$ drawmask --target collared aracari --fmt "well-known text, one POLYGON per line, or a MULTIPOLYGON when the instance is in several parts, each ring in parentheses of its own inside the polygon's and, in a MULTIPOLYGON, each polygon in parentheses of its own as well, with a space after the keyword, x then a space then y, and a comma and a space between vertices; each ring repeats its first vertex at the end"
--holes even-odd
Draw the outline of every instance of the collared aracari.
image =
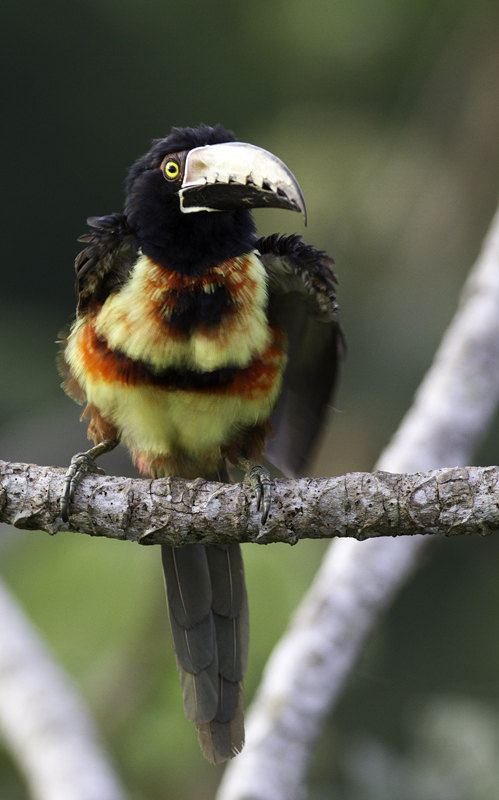
MULTIPOLYGON (((87 472, 100 472, 93 459, 123 441, 142 474, 227 480, 226 464, 243 466, 254 488, 264 524, 270 508, 270 480, 261 462, 263 453, 288 476, 299 475, 315 440, 332 390, 343 345, 331 258, 303 243, 298 235, 257 238, 250 208, 275 207, 305 212, 305 205, 296 178, 278 158, 263 149, 236 141, 231 131, 203 126, 173 130, 169 136, 153 141, 152 147, 128 172, 125 213, 87 219, 92 231, 79 239, 87 245, 76 260, 77 318, 64 341, 61 362, 66 393, 85 406, 82 417, 90 418, 88 434, 96 446, 71 460, 62 501, 62 515, 66 522, 78 484, 87 472)), ((244 744, 242 681, 246 666, 249 637, 248 609, 240 547, 235 545, 161 547, 171 627, 186 716, 196 724, 204 756, 217 764, 237 754, 244 744)))

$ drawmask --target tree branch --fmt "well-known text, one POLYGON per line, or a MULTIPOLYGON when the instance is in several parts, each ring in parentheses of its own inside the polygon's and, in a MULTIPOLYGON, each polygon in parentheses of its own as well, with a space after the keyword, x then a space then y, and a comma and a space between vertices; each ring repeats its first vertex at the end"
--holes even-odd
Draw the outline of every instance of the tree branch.
MULTIPOLYGON (((298 800, 305 795, 305 776, 326 716, 339 696, 366 638, 401 585, 409 576, 418 562, 426 537, 406 537, 395 540, 374 539, 361 543, 346 538, 333 542, 313 583, 268 662, 262 682, 247 718, 245 750, 226 768, 216 800, 298 800)), ((499 211, 493 220, 479 257, 464 287, 460 306, 444 337, 431 367, 416 395, 413 405, 377 464, 378 469, 400 472, 412 472, 470 463, 474 451, 488 428, 499 398, 499 211)))
POLYGON ((425 473, 397 474, 379 471, 374 473, 354 473, 331 479, 276 480, 273 484, 271 513, 267 525, 262 530, 250 488, 242 484, 228 485, 200 480, 186 481, 180 479, 140 480, 88 476, 80 488, 69 526, 60 519, 60 499, 64 474, 63 470, 0 462, 0 520, 23 529, 43 530, 52 534, 69 528, 87 534, 134 541, 144 544, 222 544, 235 541, 267 543, 282 542, 295 545, 299 539, 345 537, 361 540, 374 537, 426 534, 487 534, 499 529, 499 467, 475 467, 444 469, 425 473))
MULTIPOLYGON (((275 516, 259 541, 296 541, 307 534, 349 536, 360 522, 361 538, 376 537, 361 544, 351 539, 338 539, 331 548, 311 588, 272 657, 248 721, 246 749, 227 769, 218 796, 220 800, 295 800, 303 795, 304 775, 325 716, 344 684, 365 638, 404 579, 410 574, 421 552, 423 537, 407 536, 394 541, 380 538, 398 531, 393 522, 407 521, 407 533, 415 534, 422 526, 428 532, 488 532, 497 527, 497 469, 464 468, 432 473, 413 476, 355 475, 342 479, 333 491, 329 481, 275 482, 275 516), (386 502, 386 486, 396 490, 397 503, 386 502), (305 503, 311 489, 317 505, 305 503), (403 484, 408 486, 408 494, 399 496, 403 484), (477 489, 483 478, 486 491, 477 489)), ((477 263, 465 287, 461 304, 411 409, 377 466, 384 470, 408 472, 468 463, 490 421, 499 397, 499 214, 495 219, 477 263)), ((260 528, 249 487, 177 481, 137 481, 91 477, 80 488, 71 527, 92 534, 136 539, 144 543, 206 541, 256 541, 260 528), (197 525, 203 500, 211 527, 203 540, 197 525), (180 523, 178 537, 172 525, 180 523), (143 527, 133 528, 139 519, 143 527)), ((66 528, 58 514, 64 471, 23 465, 6 465, 0 496, 1 518, 21 528, 45 529, 52 533, 66 528)))
POLYGON ((0 584, 0 624, 1 636, 0 659, 0 730, 25 777, 34 800, 125 800, 125 795, 105 758, 92 722, 81 702, 75 689, 59 667, 6 588, 0 584))

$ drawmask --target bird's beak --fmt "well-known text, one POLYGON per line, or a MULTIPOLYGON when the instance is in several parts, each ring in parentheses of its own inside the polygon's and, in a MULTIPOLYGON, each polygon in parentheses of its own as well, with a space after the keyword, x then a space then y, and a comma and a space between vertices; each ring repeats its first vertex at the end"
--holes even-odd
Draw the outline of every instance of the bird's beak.
POLYGON ((302 213, 306 222, 306 209, 304 199, 296 178, 281 160, 269 152, 254 145, 238 142, 202 146, 194 149, 187 154, 182 185, 179 191, 181 210, 185 213, 204 211, 225 211, 240 208, 274 207, 294 210, 302 213))

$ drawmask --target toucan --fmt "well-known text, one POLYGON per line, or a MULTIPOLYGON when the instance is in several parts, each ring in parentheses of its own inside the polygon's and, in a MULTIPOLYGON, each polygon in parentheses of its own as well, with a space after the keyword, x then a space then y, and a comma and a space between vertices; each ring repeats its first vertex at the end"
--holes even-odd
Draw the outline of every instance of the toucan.
MULTIPOLYGON (((262 464, 263 455, 287 476, 301 475, 321 428, 344 348, 335 289, 336 279, 331 258, 303 242, 299 235, 257 237, 251 208, 268 207, 298 211, 306 218, 305 203, 296 178, 281 160, 262 148, 238 141, 223 126, 174 129, 164 138, 153 140, 151 149, 134 163, 127 174, 125 212, 87 219, 91 231, 78 239, 86 245, 76 260, 77 319, 63 338, 60 364, 66 393, 85 407, 81 418, 89 418, 88 435, 95 447, 72 458, 61 502, 61 516, 67 523, 80 483, 89 472, 101 472, 94 459, 123 442, 141 473, 157 478, 171 476, 228 481, 228 468, 241 467, 253 487, 263 527, 272 518, 270 474, 262 464)), ((244 744, 242 680, 246 669, 249 641, 248 606, 239 544, 217 546, 161 547, 170 623, 186 716, 196 724, 203 753, 215 765, 236 755, 244 744)))

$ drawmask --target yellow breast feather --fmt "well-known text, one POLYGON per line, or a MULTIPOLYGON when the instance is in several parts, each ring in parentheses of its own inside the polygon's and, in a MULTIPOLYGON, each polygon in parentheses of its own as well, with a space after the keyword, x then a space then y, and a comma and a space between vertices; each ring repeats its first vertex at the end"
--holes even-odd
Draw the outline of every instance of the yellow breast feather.
POLYGON ((118 350, 133 359, 143 361, 158 371, 170 368, 181 368, 204 372, 228 366, 244 366, 266 349, 271 338, 266 317, 267 295, 266 272, 255 252, 224 263, 198 276, 191 276, 167 271, 143 255, 139 257, 130 279, 121 290, 107 299, 97 316, 95 327, 97 334, 106 340, 111 349, 118 350), (223 285, 230 295, 231 305, 223 319, 223 323, 213 327, 201 326, 188 333, 180 332, 170 321, 179 292, 202 288, 205 292, 214 291, 217 285, 223 285))

